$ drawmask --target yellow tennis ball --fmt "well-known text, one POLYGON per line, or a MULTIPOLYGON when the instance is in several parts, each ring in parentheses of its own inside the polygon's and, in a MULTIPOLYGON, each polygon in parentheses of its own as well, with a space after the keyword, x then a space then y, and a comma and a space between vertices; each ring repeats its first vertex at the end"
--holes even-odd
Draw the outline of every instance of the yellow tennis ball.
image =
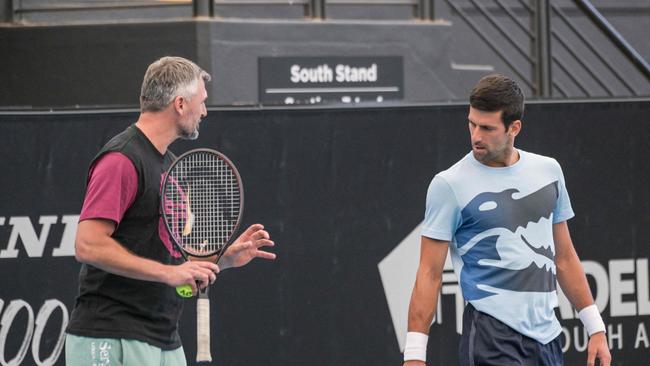
POLYGON ((183 285, 176 287, 176 291, 180 297, 189 298, 193 296, 193 291, 191 285, 187 284, 183 285))

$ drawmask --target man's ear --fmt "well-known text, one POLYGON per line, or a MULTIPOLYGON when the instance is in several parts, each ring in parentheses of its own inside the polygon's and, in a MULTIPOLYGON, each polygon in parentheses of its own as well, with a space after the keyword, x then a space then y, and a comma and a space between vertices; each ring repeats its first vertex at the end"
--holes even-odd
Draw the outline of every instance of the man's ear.
POLYGON ((520 132, 522 127, 522 123, 521 120, 516 120, 512 122, 509 127, 508 133, 514 137, 516 137, 519 133, 520 132))
POLYGON ((174 109, 177 113, 182 115, 184 111, 185 107, 186 101, 183 96, 176 96, 173 101, 173 105, 174 109))

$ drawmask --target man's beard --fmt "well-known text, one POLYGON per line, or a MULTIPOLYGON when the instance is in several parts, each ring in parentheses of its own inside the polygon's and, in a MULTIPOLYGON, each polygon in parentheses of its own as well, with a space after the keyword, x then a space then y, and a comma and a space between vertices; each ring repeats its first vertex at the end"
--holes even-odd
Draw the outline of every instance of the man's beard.
POLYGON ((492 150, 484 149, 483 154, 478 153, 472 148, 472 152, 476 160, 482 163, 500 163, 505 161, 508 151, 507 146, 500 149, 492 150))
POLYGON ((195 140, 198 138, 199 134, 198 127, 198 123, 197 123, 196 127, 191 130, 193 131, 187 131, 179 126, 179 136, 181 139, 188 140, 195 140))

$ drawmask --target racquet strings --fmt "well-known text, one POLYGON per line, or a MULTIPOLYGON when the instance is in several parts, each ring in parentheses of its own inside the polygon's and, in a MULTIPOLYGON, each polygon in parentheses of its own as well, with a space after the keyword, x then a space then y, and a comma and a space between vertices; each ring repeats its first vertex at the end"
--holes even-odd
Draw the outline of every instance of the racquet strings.
POLYGON ((230 164, 212 152, 200 151, 195 153, 187 155, 177 162, 168 174, 163 190, 164 194, 164 203, 167 223, 174 238, 184 251, 192 255, 203 256, 212 255, 219 252, 227 245, 239 218, 241 206, 241 194, 239 180, 237 175, 230 164))

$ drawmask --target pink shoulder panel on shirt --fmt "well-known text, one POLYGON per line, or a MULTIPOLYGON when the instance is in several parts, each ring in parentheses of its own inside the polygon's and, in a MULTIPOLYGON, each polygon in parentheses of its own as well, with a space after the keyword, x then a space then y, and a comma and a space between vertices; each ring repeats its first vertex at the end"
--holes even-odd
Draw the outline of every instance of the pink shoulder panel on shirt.
POLYGON ((117 152, 110 152, 99 158, 90 168, 86 193, 79 221, 91 219, 107 219, 119 224, 126 211, 134 201, 138 190, 138 176, 134 165, 124 154, 117 152))

